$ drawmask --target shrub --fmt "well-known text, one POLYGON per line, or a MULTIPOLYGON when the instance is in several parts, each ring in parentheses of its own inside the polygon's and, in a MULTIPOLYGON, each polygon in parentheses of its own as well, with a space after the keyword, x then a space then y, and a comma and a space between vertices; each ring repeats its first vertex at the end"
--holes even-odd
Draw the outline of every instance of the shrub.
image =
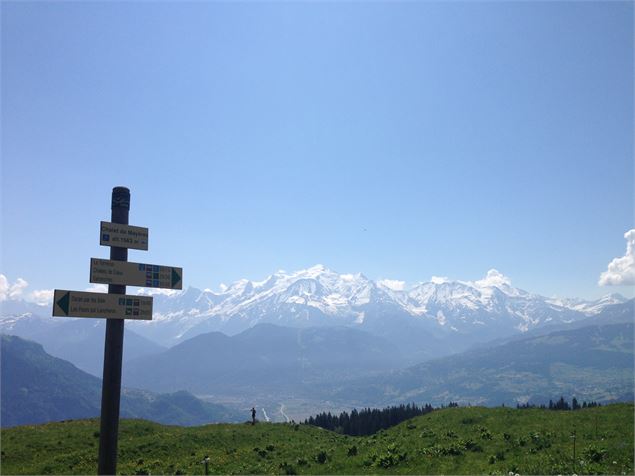
POLYGON ((294 467, 286 462, 282 462, 279 466, 280 469, 283 474, 288 475, 296 475, 297 473, 294 467))
POLYGON ((551 447, 551 442, 547 434, 542 435, 538 432, 530 433, 530 441, 534 444, 535 448, 534 447, 535 452, 551 447))
POLYGON ((482 452, 483 450, 481 446, 475 442, 469 439, 464 442, 464 446, 466 450, 474 452, 482 452))
POLYGON ((388 468, 396 465, 400 462, 406 459, 406 452, 399 452, 397 445, 392 443, 387 446, 385 451, 378 453, 375 452, 370 455, 371 461, 374 466, 384 468, 388 468))
POLYGON ((351 446, 353 447, 348 448, 347 454, 349 457, 357 455, 358 451, 356 446, 351 446))
POLYGON ((480 433, 481 438, 489 440, 492 439, 492 435, 491 433, 486 427, 480 426, 478 429, 480 433))
POLYGON ((254 450, 253 451, 257 453, 260 457, 264 458, 268 455, 267 454, 266 450, 261 449, 257 447, 256 447, 252 449, 254 450))
POLYGON ((452 443, 451 445, 445 448, 442 448, 442 454, 449 456, 460 456, 463 452, 463 448, 459 445, 455 443, 452 443))
POLYGON ((327 455, 325 451, 322 450, 318 452, 315 457, 315 461, 320 464, 324 464, 327 460, 327 455))
POLYGON ((600 448, 594 445, 589 445, 583 452, 584 458, 592 462, 597 463, 601 462, 605 457, 607 452, 606 449, 600 448))

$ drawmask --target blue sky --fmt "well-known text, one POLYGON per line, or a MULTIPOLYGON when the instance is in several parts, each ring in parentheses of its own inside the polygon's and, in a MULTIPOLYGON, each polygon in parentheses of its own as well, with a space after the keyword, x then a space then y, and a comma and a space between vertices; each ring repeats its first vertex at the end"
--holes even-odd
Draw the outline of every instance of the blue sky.
POLYGON ((277 269, 293 270, 321 263, 342 273, 361 271, 369 277, 422 281, 434 275, 467 280, 478 279, 493 267, 510 277, 515 286, 546 295, 597 297, 612 291, 634 296, 633 286, 598 287, 598 278, 612 259, 626 254, 625 232, 634 227, 633 98, 633 2, 466 2, 150 3, 2 2, 2 262, 0 270, 11 281, 24 277, 32 289, 83 289, 88 286, 89 257, 107 257, 108 250, 98 245, 98 221, 109 219, 111 187, 126 185, 132 190, 131 224, 150 227, 150 251, 131 251, 129 260, 183 266, 186 286, 211 287, 243 277, 261 279, 277 269))

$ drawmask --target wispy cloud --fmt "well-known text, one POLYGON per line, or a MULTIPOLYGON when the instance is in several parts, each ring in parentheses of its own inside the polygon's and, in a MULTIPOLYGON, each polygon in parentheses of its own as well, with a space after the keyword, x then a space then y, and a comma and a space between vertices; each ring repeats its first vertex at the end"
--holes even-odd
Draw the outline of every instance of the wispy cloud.
POLYGON ((635 285, 635 229, 631 229, 624 234, 627 243, 625 256, 615 258, 609 263, 607 271, 601 273, 598 283, 600 286, 615 285, 635 285))
POLYGON ((4 274, 0 274, 0 301, 10 300, 19 298, 22 294, 24 290, 28 285, 27 281, 21 278, 17 278, 17 279, 14 283, 10 283, 8 279, 4 274))
POLYGON ((15 282, 11 283, 5 275, 0 274, 0 302, 10 300, 18 300, 22 299, 40 305, 47 305, 52 302, 54 291, 51 289, 37 290, 27 293, 25 291, 29 285, 27 281, 22 278, 17 278, 15 282))

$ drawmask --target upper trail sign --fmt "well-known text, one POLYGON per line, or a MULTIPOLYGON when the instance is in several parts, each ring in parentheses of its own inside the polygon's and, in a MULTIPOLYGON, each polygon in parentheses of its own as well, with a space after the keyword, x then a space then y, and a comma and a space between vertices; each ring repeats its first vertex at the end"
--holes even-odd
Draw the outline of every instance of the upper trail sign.
POLYGON ((105 246, 112 246, 143 250, 148 250, 148 238, 149 232, 148 228, 127 225, 101 221, 100 228, 100 245, 105 246))
POLYGON ((129 262, 91 258, 90 279, 90 283, 112 284, 173 289, 182 289, 182 268, 129 262))

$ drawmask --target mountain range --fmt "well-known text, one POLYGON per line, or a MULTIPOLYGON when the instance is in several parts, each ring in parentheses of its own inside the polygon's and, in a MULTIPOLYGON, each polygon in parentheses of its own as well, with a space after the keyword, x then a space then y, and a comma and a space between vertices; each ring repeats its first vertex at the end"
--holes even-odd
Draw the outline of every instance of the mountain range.
MULTIPOLYGON (((263 323, 232 337, 216 332, 196 336, 157 355, 132 360, 125 371, 124 380, 154 391, 168 392, 183 389, 199 394, 227 397, 231 395, 263 401, 265 396, 279 404, 300 399, 316 403, 328 401, 335 406, 383 406, 415 401, 441 405, 452 401, 464 404, 496 405, 532 402, 543 403, 560 395, 575 396, 581 400, 612 401, 633 399, 633 345, 634 305, 633 301, 609 306, 598 316, 567 325, 542 328, 461 353, 435 359, 404 368, 396 368, 399 350, 385 340, 359 330, 343 327, 290 328, 263 323)), ((302 416, 289 409, 289 415, 302 416)))
MULTIPOLYGON (((380 280, 374 281, 361 274, 342 274, 319 265, 294 272, 279 271, 260 281, 242 279, 217 291, 189 288, 180 292, 161 292, 139 289, 139 294, 154 294, 153 321, 127 321, 124 359, 129 360, 154 354, 201 334, 220 332, 232 336, 263 323, 296 328, 323 327, 346 327, 363 331, 391 342, 398 348, 404 366, 466 350, 489 341, 519 335, 542 327, 573 323, 598 314, 608 306, 625 302, 625 298, 614 294, 595 301, 549 298, 512 287, 510 279, 491 269, 483 279, 475 281, 452 281, 439 277, 407 288, 400 281, 380 280)), ((103 353, 103 321, 95 320, 50 317, 50 308, 19 301, 3 301, 0 316, 0 332, 16 335, 42 343, 48 353, 69 360, 82 369, 100 376, 103 353)))
POLYGON ((155 312, 153 320, 131 323, 136 332, 163 345, 170 346, 179 341, 208 331, 222 331, 230 336, 262 322, 286 326, 305 327, 338 325, 355 327, 386 336, 385 331, 395 327, 422 329, 443 341, 449 335, 452 341, 484 341, 504 335, 520 332, 554 322, 570 322, 600 312, 605 306, 627 301, 622 296, 613 294, 596 301, 548 298, 513 287, 509 279, 495 270, 490 270, 482 281, 451 281, 440 277, 405 289, 400 282, 386 280, 374 281, 361 274, 340 274, 320 265, 306 269, 290 273, 279 271, 261 281, 240 280, 218 292, 190 288, 181 293, 155 295, 155 312))
MULTIPOLYGON (((57 420, 99 417, 101 397, 101 380, 78 369, 69 362, 51 356, 45 352, 41 345, 15 336, 1 335, 1 383, 1 427, 41 423, 57 420)), ((181 391, 170 394, 158 394, 142 390, 122 388, 121 415, 127 418, 142 418, 168 424, 197 425, 221 421, 239 421, 243 415, 223 406, 201 401, 189 393, 181 391)))
POLYGON ((365 376, 332 387, 323 394, 322 398, 338 401, 356 402, 360 405, 380 406, 410 401, 427 402, 438 405, 452 401, 464 405, 481 405, 490 406, 503 404, 528 403, 542 404, 563 395, 589 401, 609 402, 634 400, 634 376, 633 305, 625 322, 600 324, 596 322, 589 325, 519 337, 462 353, 428 361, 417 365, 372 376, 365 376))
MULTIPOLYGON (((491 405, 523 403, 542 403, 562 395, 603 402, 632 400, 634 379, 633 349, 634 301, 607 307, 598 315, 569 324, 547 326, 461 353, 435 359, 399 369, 399 349, 386 339, 350 327, 322 327, 294 328, 261 323, 234 336, 213 332, 196 336, 157 354, 135 358, 124 364, 124 385, 146 389, 122 391, 122 417, 141 417, 168 423, 193 424, 225 419, 240 419, 239 411, 256 404, 265 419, 301 419, 320 411, 372 406, 377 407, 414 401, 439 405, 454 401, 462 404, 491 405), (211 404, 220 401, 228 405, 211 404)), ((77 369, 71 363, 49 356, 39 344, 4 335, 2 341, 2 426, 98 415, 100 380, 77 369)))

